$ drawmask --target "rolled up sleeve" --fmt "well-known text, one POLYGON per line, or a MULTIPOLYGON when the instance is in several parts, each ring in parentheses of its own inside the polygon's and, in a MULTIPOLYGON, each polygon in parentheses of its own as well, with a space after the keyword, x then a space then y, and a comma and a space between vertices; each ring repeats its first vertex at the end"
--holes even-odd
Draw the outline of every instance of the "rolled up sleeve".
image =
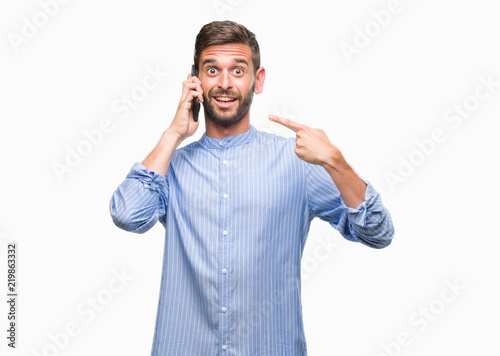
POLYGON ((119 186, 112 195, 109 206, 112 219, 116 226, 124 230, 137 233, 144 233, 153 227, 158 220, 165 226, 165 219, 169 188, 167 179, 162 175, 156 172, 149 172, 145 166, 137 162, 133 166, 123 182, 119 186))
POLYGON ((380 194, 375 190, 369 181, 363 180, 367 185, 367 189, 365 195, 365 200, 355 209, 347 206, 340 195, 341 206, 346 213, 346 217, 345 222, 342 218, 336 228, 343 231, 347 239, 351 236, 357 237, 360 241, 369 246, 375 248, 382 248, 388 246, 391 242, 394 235, 394 229, 391 216, 387 209, 383 206, 380 194))
POLYGON ((317 217, 329 223, 342 234, 342 236, 348 240, 362 243, 373 248, 384 248, 390 244, 394 235, 394 229, 392 219, 388 210, 383 206, 380 194, 375 190, 369 181, 363 180, 367 185, 364 202, 355 209, 347 206, 334 182, 328 173, 323 167, 316 165, 306 164, 306 188, 308 199, 311 218, 317 217))

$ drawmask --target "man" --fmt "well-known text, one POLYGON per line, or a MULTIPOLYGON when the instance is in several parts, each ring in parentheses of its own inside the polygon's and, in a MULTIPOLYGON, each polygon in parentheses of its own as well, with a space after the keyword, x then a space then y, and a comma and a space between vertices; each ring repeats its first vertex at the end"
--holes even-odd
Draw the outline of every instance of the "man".
POLYGON ((259 46, 253 33, 238 23, 224 21, 209 23, 202 28, 196 39, 194 58, 198 76, 189 75, 182 87, 182 94, 175 117, 157 145, 141 164, 136 162, 127 177, 114 193, 110 203, 110 211, 116 226, 129 231, 144 233, 159 220, 166 229, 163 269, 152 355, 172 355, 199 356, 212 355, 285 356, 308 355, 302 322, 300 266, 302 253, 311 222, 314 217, 327 221, 347 239, 379 249, 390 244, 394 232, 390 215, 383 206, 379 195, 368 182, 358 177, 335 146, 331 144, 323 130, 315 129, 275 116, 268 118, 296 131, 296 138, 285 138, 256 130, 250 123, 250 111, 253 95, 263 92, 266 71, 260 64, 259 46), (206 131, 200 140, 179 148, 180 143, 198 129, 199 122, 193 120, 192 104, 195 97, 204 105, 206 131))

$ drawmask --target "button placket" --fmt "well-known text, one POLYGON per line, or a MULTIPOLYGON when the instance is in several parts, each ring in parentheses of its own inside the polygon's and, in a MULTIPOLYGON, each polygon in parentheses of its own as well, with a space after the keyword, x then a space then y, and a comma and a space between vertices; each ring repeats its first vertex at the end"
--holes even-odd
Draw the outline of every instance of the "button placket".
MULTIPOLYGON (((229 286, 229 278, 228 269, 230 261, 230 249, 229 212, 229 196, 228 192, 229 182, 229 168, 226 150, 222 149, 222 155, 223 159, 221 169, 222 173, 221 180, 221 194, 220 198, 221 214, 221 228, 222 232, 219 238, 220 263, 221 269, 221 287, 219 303, 219 317, 221 338, 220 342, 222 346, 222 350, 225 351, 228 349, 228 345, 230 338, 229 332, 230 328, 229 323, 228 307, 230 287, 229 286)), ((223 146, 222 140, 219 143, 222 148, 223 146)))

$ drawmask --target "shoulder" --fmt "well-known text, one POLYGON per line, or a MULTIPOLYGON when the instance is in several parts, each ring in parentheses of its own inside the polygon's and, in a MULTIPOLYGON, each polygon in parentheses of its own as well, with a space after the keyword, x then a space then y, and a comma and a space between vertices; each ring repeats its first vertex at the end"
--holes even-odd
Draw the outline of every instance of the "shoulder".
POLYGON ((178 148, 175 150, 171 160, 171 163, 176 162, 174 163, 178 163, 187 159, 192 158, 198 153, 201 152, 202 145, 201 145, 199 141, 195 141, 178 148))
POLYGON ((261 131, 257 131, 257 132, 252 149, 258 152, 262 152, 263 154, 262 159, 271 160, 274 164, 282 166, 284 165, 295 170, 298 169, 302 171, 304 167, 303 162, 295 153, 296 143, 296 137, 287 137, 276 135, 277 134, 261 131))
POLYGON ((266 145, 270 147, 277 147, 275 148, 284 147, 295 147, 295 137, 287 137, 276 135, 276 134, 258 130, 256 130, 255 141, 256 144, 266 145))

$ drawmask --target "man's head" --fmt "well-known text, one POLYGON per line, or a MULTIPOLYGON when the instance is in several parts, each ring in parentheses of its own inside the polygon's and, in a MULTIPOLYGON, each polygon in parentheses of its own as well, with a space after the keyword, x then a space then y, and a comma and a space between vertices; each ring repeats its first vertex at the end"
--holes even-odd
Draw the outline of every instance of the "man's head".
POLYGON ((204 93, 204 105, 206 117, 218 124, 233 124, 239 121, 247 115, 253 99, 253 94, 262 92, 265 75, 265 70, 260 65, 260 51, 255 35, 243 26, 231 21, 216 21, 203 26, 196 38, 194 58, 196 68, 204 93))

